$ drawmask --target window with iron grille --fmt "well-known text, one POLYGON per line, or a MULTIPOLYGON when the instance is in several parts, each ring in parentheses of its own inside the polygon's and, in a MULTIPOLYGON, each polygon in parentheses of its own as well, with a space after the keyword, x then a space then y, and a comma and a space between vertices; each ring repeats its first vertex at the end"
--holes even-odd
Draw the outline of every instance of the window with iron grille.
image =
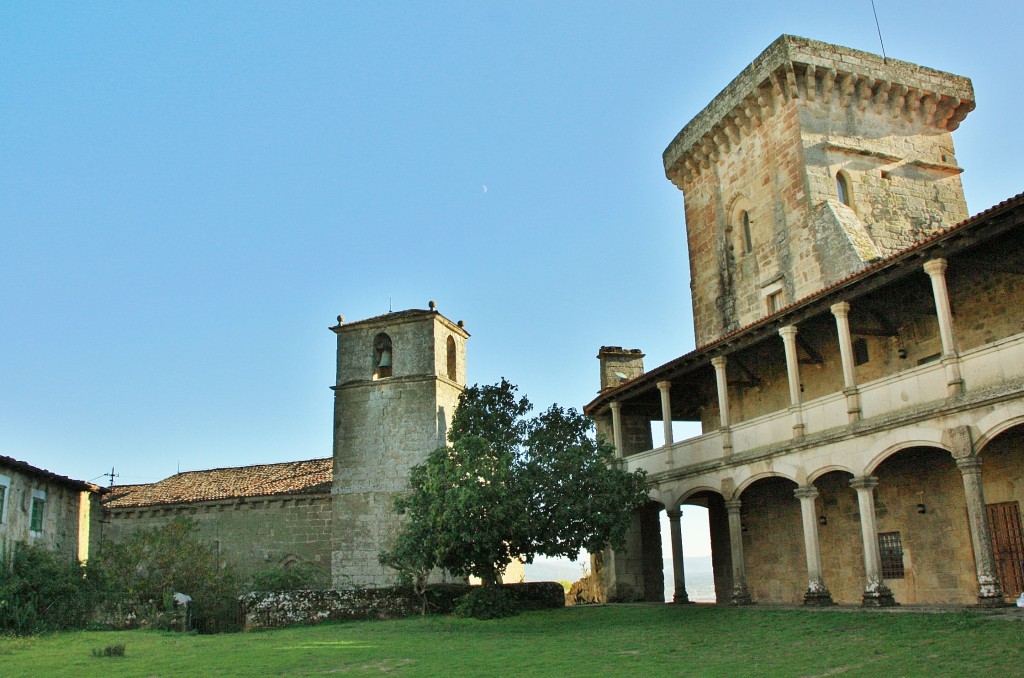
POLYGON ((903 552, 900 533, 896 532, 878 533, 879 546, 881 561, 882 579, 904 579, 904 571, 903 552))

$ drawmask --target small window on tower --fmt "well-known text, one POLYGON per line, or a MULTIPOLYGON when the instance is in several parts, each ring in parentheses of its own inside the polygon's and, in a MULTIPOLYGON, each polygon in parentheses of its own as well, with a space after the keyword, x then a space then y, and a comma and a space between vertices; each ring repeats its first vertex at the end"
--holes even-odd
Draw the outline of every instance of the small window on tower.
POLYGON ((777 290, 765 296, 768 314, 772 314, 781 309, 784 304, 782 290, 777 290))
POLYGON ((384 378, 392 376, 393 355, 392 350, 392 343, 390 337, 384 333, 379 333, 374 340, 374 379, 384 378))
POLYGON ((841 171, 836 174, 836 181, 837 191, 840 202, 852 208, 852 194, 850 188, 850 183, 848 175, 845 172, 841 171))
POLYGON ((447 339, 446 350, 447 348, 447 378, 452 381, 457 381, 456 350, 456 343, 453 337, 449 335, 447 339))

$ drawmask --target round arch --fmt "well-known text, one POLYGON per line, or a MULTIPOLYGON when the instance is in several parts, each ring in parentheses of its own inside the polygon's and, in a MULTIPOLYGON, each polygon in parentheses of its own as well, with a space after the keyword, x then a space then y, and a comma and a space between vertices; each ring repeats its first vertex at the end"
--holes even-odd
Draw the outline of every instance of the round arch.
POLYGON ((861 475, 871 475, 883 461, 902 450, 913 447, 929 447, 941 449, 951 454, 952 452, 942 439, 942 431, 937 429, 921 428, 897 430, 879 440, 868 449, 866 456, 868 460, 861 475))
POLYGON ((710 493, 726 499, 720 490, 711 486, 701 485, 689 489, 678 495, 673 504, 674 508, 680 506, 687 502, 688 499, 700 493, 710 493))
POLYGON ((976 425, 977 436, 974 442, 975 452, 980 453, 990 442, 1003 433, 1014 427, 1024 424, 1024 403, 1013 403, 1005 407, 1002 407, 982 418, 976 425))
POLYGON ((832 464, 818 469, 807 475, 807 482, 808 485, 812 484, 825 475, 834 472, 848 473, 852 475, 856 476, 856 472, 851 468, 845 466, 832 464))
POLYGON ((799 486, 798 478, 800 474, 796 473, 796 468, 789 467, 790 473, 788 474, 779 470, 765 471, 751 475, 737 483, 734 493, 732 498, 739 498, 745 490, 758 481, 764 479, 773 477, 782 478, 791 481, 799 486))

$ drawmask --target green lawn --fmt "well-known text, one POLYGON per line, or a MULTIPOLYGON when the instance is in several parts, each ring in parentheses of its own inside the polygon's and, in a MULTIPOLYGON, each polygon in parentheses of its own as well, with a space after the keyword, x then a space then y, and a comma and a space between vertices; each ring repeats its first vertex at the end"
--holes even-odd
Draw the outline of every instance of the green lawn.
POLYGON ((236 676, 377 675, 389 673, 406 676, 585 676, 600 673, 612 676, 879 676, 883 675, 980 676, 1020 675, 1024 670, 1024 626, 1016 612, 994 617, 972 612, 932 613, 887 613, 841 610, 818 611, 668 605, 591 607, 527 613, 509 620, 479 621, 441 617, 413 618, 393 621, 337 624, 254 633, 202 636, 145 631, 64 633, 26 639, 0 637, 0 676, 236 676), (125 657, 92 657, 92 650, 124 643, 125 657))

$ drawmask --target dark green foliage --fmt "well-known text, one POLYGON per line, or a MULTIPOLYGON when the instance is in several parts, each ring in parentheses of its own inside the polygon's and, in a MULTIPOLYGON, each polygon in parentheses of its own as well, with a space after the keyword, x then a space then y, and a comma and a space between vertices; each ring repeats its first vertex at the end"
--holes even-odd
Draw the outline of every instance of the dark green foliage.
POLYGON ((482 586, 475 587, 458 601, 453 613, 457 617, 482 619, 482 620, 509 617, 519 614, 520 608, 514 597, 507 594, 504 586, 482 586))
POLYGON ((280 566, 261 571, 252 576, 246 587, 250 591, 265 591, 272 592, 306 590, 328 588, 325 578, 320 569, 309 563, 297 563, 290 567, 286 568, 280 566))
POLYGON ((115 623, 131 620, 140 625, 179 629, 186 625, 183 610, 174 608, 172 597, 178 591, 193 598, 190 612, 193 627, 200 631, 215 632, 238 630, 241 625, 238 602, 239 586, 233 569, 223 562, 212 547, 199 540, 195 521, 177 519, 162 527, 139 531, 119 542, 105 545, 94 566, 103 572, 106 590, 105 613, 115 623))
POLYGON ((28 634, 37 632, 81 628, 85 626, 91 614, 96 597, 94 576, 86 577, 86 570, 76 561, 68 560, 49 550, 16 542, 10 552, 0 554, 0 633, 28 634))
POLYGON ((115 645, 109 645, 100 649, 92 649, 92 656, 97 658, 108 657, 125 657, 125 644, 117 644, 115 645))
POLYGON ((436 449, 410 473, 410 493, 396 501, 396 510, 410 517, 392 550, 381 554, 381 562, 418 582, 433 568, 443 568, 457 576, 476 575, 486 584, 494 584, 512 559, 520 558, 529 564, 536 555, 575 558, 583 547, 596 552, 608 545, 621 546, 633 510, 647 498, 644 472, 626 473, 614 464, 612 446, 592 437, 593 423, 575 410, 553 406, 534 419, 525 419, 531 408, 528 399, 516 397, 516 387, 503 379, 498 385, 468 387, 461 396, 449 433, 449 446, 436 449))

